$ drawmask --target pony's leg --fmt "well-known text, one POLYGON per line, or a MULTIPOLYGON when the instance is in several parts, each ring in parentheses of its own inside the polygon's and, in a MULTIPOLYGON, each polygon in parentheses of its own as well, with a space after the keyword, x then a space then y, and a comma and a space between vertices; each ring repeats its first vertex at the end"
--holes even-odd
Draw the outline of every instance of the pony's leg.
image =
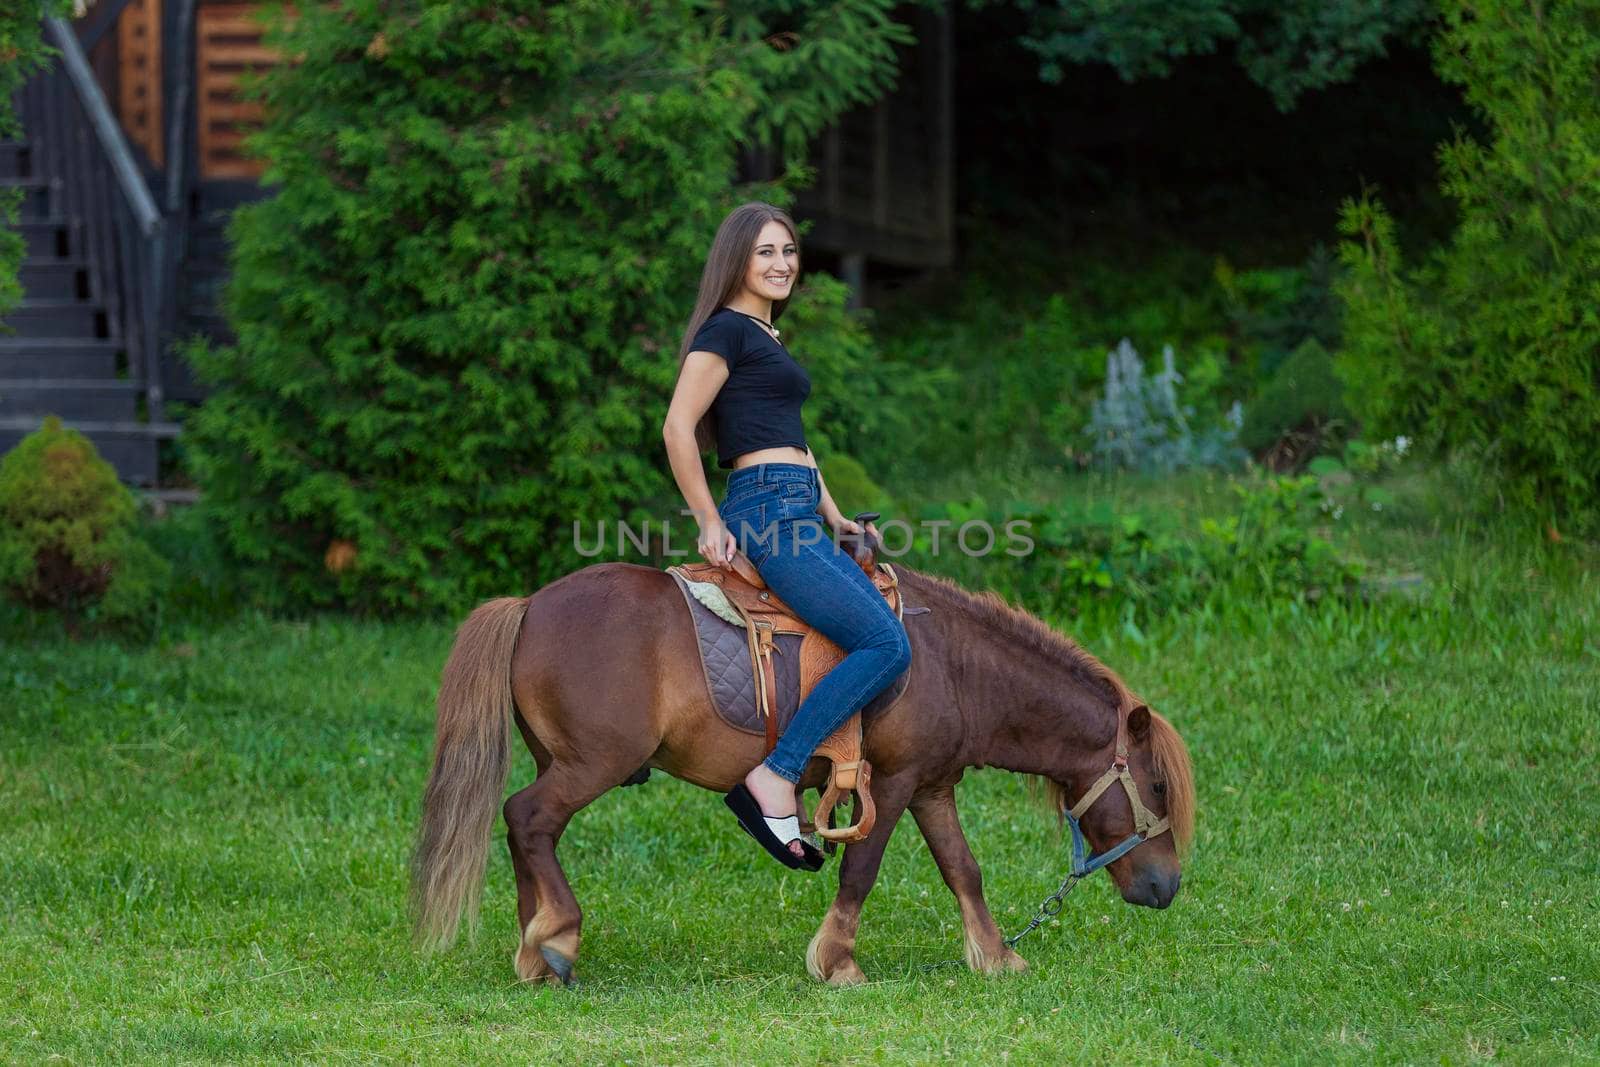
POLYGON ((574 814, 623 780, 639 763, 633 759, 625 771, 594 763, 578 765, 553 762, 541 771, 534 783, 506 800, 503 810, 517 884, 519 923, 522 934, 515 960, 516 972, 522 981, 541 979, 570 984, 579 949, 582 912, 556 856, 556 844, 574 814))
MULTIPOLYGON (((529 804, 534 803, 531 785, 510 797, 503 807, 502 814, 507 826, 507 841, 517 888, 518 931, 526 931, 537 909, 537 888, 532 875, 532 867, 519 842, 519 833, 511 827, 514 814, 524 811, 529 804)), ((519 709, 514 714, 514 722, 526 745, 534 758, 538 777, 543 777, 551 765, 553 757, 528 726, 519 709)), ((523 954, 519 943, 519 957, 523 954)))
POLYGON ((956 898, 963 923, 966 962, 972 970, 982 973, 1026 970, 1026 962, 1006 944, 983 898, 981 872, 962 832, 952 787, 946 786, 913 800, 911 810, 946 883, 956 898))
POLYGON ((835 986, 855 985, 867 981, 853 955, 861 908, 876 879, 886 845, 912 791, 912 785, 874 777, 872 790, 877 809, 877 819, 871 834, 863 841, 845 846, 840 871, 840 884, 835 900, 809 945, 806 954, 807 970, 812 977, 835 986))

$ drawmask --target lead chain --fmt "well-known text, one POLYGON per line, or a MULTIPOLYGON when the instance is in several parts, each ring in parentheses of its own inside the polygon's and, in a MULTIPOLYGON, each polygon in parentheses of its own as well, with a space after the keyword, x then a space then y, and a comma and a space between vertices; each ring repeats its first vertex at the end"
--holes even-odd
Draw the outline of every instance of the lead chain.
POLYGON ((1076 874, 1069 874, 1057 891, 1044 899, 1037 913, 1023 930, 1012 936, 1004 939, 1004 945, 1013 948, 1025 936, 1043 924, 1045 920, 1058 914, 1064 903, 1064 899, 1082 877, 1076 874))

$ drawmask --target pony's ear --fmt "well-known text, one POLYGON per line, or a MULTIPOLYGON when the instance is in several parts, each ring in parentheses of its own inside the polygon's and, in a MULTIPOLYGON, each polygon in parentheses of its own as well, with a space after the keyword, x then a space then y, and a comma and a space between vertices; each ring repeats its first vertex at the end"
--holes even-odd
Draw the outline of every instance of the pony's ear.
POLYGON ((1127 721, 1130 734, 1136 742, 1142 743, 1147 740, 1151 726, 1151 713, 1147 705, 1140 704, 1129 712, 1127 721))

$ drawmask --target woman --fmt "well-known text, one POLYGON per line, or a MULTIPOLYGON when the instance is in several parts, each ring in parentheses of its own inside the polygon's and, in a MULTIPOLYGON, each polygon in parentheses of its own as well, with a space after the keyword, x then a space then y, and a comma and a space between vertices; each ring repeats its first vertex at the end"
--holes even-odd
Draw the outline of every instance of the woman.
POLYGON ((909 667, 912 653, 906 631, 862 569, 837 546, 839 534, 863 532, 859 524, 843 516, 830 495, 803 435, 801 407, 811 388, 810 378, 784 347, 776 325, 794 288, 799 270, 798 243, 790 216, 767 203, 748 203, 732 211, 719 228, 703 270, 698 299, 680 354, 680 374, 662 432, 675 479, 699 525, 698 551, 725 570, 741 548, 769 587, 809 624, 837 643, 847 655, 815 685, 773 751, 724 798, 742 826, 776 858, 791 867, 815 871, 822 865, 821 852, 799 834, 796 787, 816 746, 909 667), (720 468, 731 469, 723 504, 714 508, 700 454, 714 447, 720 468))

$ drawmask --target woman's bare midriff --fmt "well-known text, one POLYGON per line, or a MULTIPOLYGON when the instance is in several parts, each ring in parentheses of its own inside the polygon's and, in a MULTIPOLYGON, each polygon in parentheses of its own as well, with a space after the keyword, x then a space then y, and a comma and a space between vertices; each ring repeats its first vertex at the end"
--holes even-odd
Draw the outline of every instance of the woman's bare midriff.
POLYGON ((761 463, 795 463, 815 467, 815 462, 808 450, 793 446, 777 446, 745 453, 735 458, 733 462, 734 469, 739 469, 761 463))

